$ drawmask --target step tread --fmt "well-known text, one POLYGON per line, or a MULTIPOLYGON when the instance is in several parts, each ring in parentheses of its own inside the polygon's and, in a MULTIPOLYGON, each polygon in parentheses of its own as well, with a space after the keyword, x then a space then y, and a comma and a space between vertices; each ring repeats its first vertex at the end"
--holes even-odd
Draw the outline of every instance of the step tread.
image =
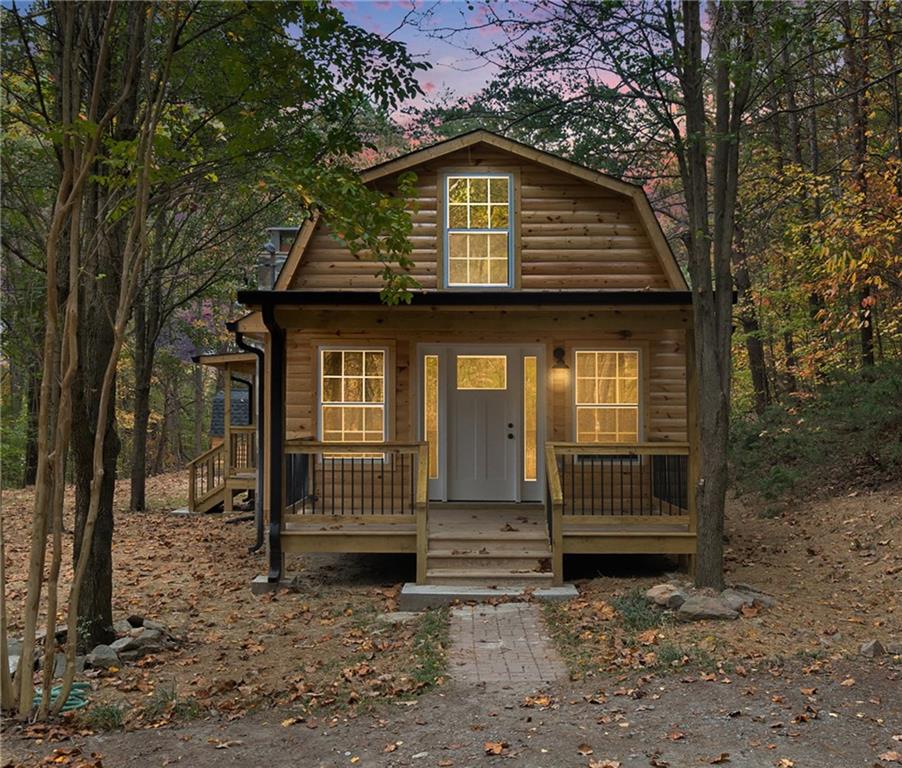
POLYGON ((463 578, 475 580, 483 580, 487 578, 552 578, 552 571, 546 571, 524 570, 523 571, 502 569, 468 569, 436 568, 427 570, 427 578, 463 578))
POLYGON ((427 550, 427 556, 431 558, 452 558, 461 557, 487 559, 497 558, 510 559, 528 559, 532 558, 541 559, 546 558, 551 556, 551 548, 540 550, 530 550, 526 551, 510 550, 491 550, 487 552, 476 550, 462 550, 458 549, 450 550, 427 550))
POLYGON ((548 533, 544 529, 535 531, 501 531, 493 532, 490 536, 483 530, 465 531, 430 531, 427 537, 431 540, 458 540, 491 541, 532 540, 548 541, 548 533))

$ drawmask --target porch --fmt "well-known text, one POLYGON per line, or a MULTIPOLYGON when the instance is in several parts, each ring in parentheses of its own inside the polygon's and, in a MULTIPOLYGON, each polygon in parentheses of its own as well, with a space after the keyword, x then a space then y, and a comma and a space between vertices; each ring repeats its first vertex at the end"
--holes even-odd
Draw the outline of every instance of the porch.
POLYGON ((428 500, 428 449, 426 443, 330 444, 308 440, 293 440, 285 444, 285 504, 280 537, 282 553, 415 553, 417 584, 550 586, 563 584, 565 554, 668 554, 692 557, 696 547, 696 523, 690 487, 689 443, 595 444, 545 443, 546 503, 432 502, 428 500))
POLYGON ((194 358, 195 363, 217 369, 222 377, 222 438, 211 431, 211 447, 189 462, 189 511, 197 513, 207 512, 221 505, 226 513, 232 511, 235 496, 251 491, 258 492, 257 469, 259 454, 258 428, 254 414, 255 401, 260 402, 257 381, 257 357, 250 353, 229 353, 213 355, 202 355, 194 358), (233 383, 244 385, 248 389, 246 424, 240 423, 233 411, 233 383))

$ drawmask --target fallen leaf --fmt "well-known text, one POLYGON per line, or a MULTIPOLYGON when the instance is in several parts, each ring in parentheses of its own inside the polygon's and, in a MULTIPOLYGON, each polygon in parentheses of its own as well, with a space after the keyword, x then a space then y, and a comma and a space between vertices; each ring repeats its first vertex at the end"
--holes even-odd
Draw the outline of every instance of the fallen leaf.
POLYGON ((711 764, 721 764, 725 763, 730 762, 730 757, 729 753, 723 752, 718 755, 709 759, 708 762, 711 764))
POLYGON ((486 754, 495 755, 499 755, 503 753, 506 748, 510 745, 506 742, 500 741, 495 742, 493 741, 486 741, 484 744, 484 750, 486 754))
POLYGON ((895 750, 891 750, 879 755, 879 759, 885 761, 890 762, 894 762, 902 764, 902 753, 895 750))
POLYGON ((681 740, 685 738, 685 733, 675 730, 668 734, 668 739, 672 741, 676 741, 681 740))
POLYGON ((584 756, 591 755, 593 751, 592 747, 586 743, 581 743, 577 748, 578 753, 584 756))
POLYGON ((383 748, 383 752, 386 753, 390 753, 396 751, 397 747, 397 743, 389 743, 383 748))
POLYGON ((840 683, 841 686, 846 687, 850 687, 854 685, 855 683, 855 679, 851 677, 848 677, 840 683))
POLYGON ((590 760, 587 768, 621 768, 621 761, 606 759, 608 760, 590 760))

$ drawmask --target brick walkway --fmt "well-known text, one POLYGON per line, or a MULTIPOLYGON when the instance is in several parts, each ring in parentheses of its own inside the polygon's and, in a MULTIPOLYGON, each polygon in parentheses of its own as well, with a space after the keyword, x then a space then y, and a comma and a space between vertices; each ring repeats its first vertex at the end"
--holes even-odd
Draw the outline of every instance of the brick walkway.
POLYGON ((497 605, 483 605, 456 607, 452 610, 450 626, 450 674, 453 679, 465 683, 484 683, 493 682, 535 684, 552 681, 566 675, 565 667, 552 646, 537 606, 527 603, 508 603, 497 605))

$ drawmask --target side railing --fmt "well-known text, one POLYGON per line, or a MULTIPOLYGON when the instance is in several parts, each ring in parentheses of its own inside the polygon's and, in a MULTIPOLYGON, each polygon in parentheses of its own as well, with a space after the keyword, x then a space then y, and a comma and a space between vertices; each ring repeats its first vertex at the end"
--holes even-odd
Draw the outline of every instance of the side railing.
POLYGON ((223 487, 226 478, 224 445, 219 444, 202 453, 188 464, 189 472, 189 510, 193 512, 201 504, 223 487))
POLYGON ((546 443, 547 508, 549 531, 552 543, 554 576, 557 583, 562 577, 563 540, 565 527, 611 524, 624 529, 670 531, 694 531, 695 526, 689 503, 689 443, 594 444, 546 443))
POLYGON ((325 443, 307 440, 292 440, 285 443, 285 521, 287 525, 309 523, 326 524, 335 523, 376 524, 415 523, 417 538, 417 580, 425 583, 428 539, 428 456, 426 443, 325 443))
POLYGON ((248 426, 231 426, 230 431, 230 456, 231 470, 244 473, 256 470, 257 458, 257 428, 253 425, 248 426))

